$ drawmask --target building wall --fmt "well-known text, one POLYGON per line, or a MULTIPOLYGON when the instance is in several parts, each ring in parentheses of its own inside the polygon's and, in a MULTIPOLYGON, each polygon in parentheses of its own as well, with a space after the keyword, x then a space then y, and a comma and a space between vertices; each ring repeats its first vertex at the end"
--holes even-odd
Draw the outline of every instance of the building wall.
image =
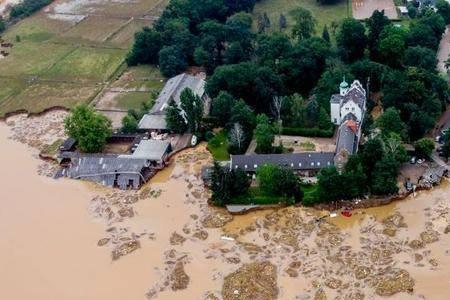
POLYGON ((356 117, 359 122, 361 122, 362 118, 362 111, 360 107, 354 102, 352 101, 348 101, 348 102, 344 104, 340 110, 341 118, 342 119, 349 113, 353 113, 356 117))
POLYGON ((338 125, 341 123, 340 110, 340 103, 331 103, 331 108, 330 112, 331 118, 331 122, 336 125, 338 125))

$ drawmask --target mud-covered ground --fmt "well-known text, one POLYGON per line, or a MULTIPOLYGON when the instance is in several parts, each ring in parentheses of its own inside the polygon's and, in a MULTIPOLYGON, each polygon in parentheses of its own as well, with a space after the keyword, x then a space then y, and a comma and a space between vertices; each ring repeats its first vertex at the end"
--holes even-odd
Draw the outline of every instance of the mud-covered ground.
MULTIPOLYGON (((336 299, 447 299, 450 294, 450 185, 446 183, 433 190, 419 193, 417 197, 382 207, 355 211, 351 217, 319 218, 327 213, 299 207, 253 212, 243 216, 231 216, 223 210, 209 207, 207 201, 209 195, 200 178, 200 167, 212 160, 204 145, 194 148, 184 151, 174 157, 170 167, 161 172, 138 192, 114 190, 88 184, 93 195, 86 208, 94 221, 104 225, 103 235, 96 242, 99 251, 107 250, 112 263, 132 264, 136 258, 152 265, 152 272, 148 279, 147 289, 141 291, 143 299, 336 299)), ((65 112, 52 112, 41 117, 29 118, 18 116, 7 120, 13 139, 38 148, 64 136, 61 125, 65 112)), ((133 279, 130 284, 133 289, 133 279)))

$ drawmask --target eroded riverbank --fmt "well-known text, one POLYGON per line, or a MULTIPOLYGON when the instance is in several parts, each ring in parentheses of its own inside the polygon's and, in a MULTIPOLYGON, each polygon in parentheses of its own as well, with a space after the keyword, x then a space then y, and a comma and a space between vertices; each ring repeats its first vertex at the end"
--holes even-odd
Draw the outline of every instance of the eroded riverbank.
MULTIPOLYGON (((206 205, 208 196, 199 176, 200 166, 211 159, 203 145, 175 156, 172 166, 158 175, 138 193, 118 191, 66 179, 56 181, 38 174, 42 162, 36 158, 38 151, 24 144, 39 148, 57 136, 62 138, 61 123, 62 113, 52 112, 44 116, 28 119, 20 115, 8 120, 9 127, 0 122, 0 138, 2 142, 1 173, 2 191, 0 217, 0 266, 3 271, 0 280, 2 295, 8 299, 149 299, 228 299, 295 299, 378 299, 384 295, 389 299, 448 299, 450 291, 450 223, 450 184, 445 183, 440 187, 386 206, 356 211, 351 218, 340 217, 322 222, 315 221, 324 213, 308 209, 291 207, 278 210, 260 211, 234 217, 206 205), (267 274, 261 281, 253 277, 256 272, 267 274), (260 263, 247 266, 251 261, 260 263)), ((51 173, 51 167, 46 167, 42 175, 51 173)))

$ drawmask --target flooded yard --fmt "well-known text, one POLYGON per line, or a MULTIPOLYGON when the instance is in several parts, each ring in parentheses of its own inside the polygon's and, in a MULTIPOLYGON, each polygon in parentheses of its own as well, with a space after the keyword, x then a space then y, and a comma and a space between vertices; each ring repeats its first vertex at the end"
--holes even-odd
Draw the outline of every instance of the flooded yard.
POLYGON ((2 181, 0 220, 0 289, 4 299, 106 299, 110 300, 189 299, 211 300, 218 299, 373 299, 448 299, 450 288, 450 186, 448 182, 432 190, 419 193, 416 197, 381 207, 353 211, 351 217, 338 216, 319 220, 327 212, 298 207, 289 207, 276 210, 257 211, 241 216, 231 216, 226 211, 207 206, 208 192, 204 187, 199 175, 200 166, 210 162, 211 158, 204 145, 181 152, 174 157, 171 166, 156 176, 138 192, 113 190, 83 182, 64 179, 56 180, 37 174, 43 162, 35 158, 38 152, 36 148, 52 142, 48 134, 39 142, 39 133, 50 125, 60 137, 57 112, 41 117, 28 119, 19 117, 0 124, 2 181))

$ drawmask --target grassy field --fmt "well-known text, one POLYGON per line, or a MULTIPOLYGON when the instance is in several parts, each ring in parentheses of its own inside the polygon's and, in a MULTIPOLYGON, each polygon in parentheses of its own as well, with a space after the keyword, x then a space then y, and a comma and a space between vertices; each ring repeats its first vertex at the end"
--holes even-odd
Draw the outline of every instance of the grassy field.
POLYGON ((115 81, 111 84, 111 88, 120 89, 132 90, 139 91, 152 91, 159 92, 163 88, 164 84, 164 78, 156 67, 147 65, 142 65, 140 66, 132 67, 128 67, 122 75, 115 81))
MULTIPOLYGON (((315 0, 262 0, 256 4, 253 14, 253 17, 256 25, 257 16, 265 12, 268 16, 271 22, 271 31, 279 31, 279 17, 282 12, 287 18, 288 29, 286 29, 289 34, 293 22, 289 14, 289 12, 298 7, 302 7, 310 10, 313 16, 317 20, 316 33, 320 35, 325 24, 330 28, 331 23, 334 21, 339 21, 347 17, 347 3, 345 0, 341 0, 335 4, 327 5, 321 5, 315 0)), ((350 3, 349 12, 351 17, 351 5, 350 3)))
MULTIPOLYGON (((79 103, 89 102, 104 88, 110 86, 122 69, 125 56, 132 42, 135 31, 152 23, 160 13, 167 0, 102 1, 98 0, 76 2, 67 0, 58 1, 44 12, 41 11, 21 21, 7 29, 2 35, 6 41, 14 44, 13 48, 5 48, 10 54, 5 58, 0 59, 0 117, 6 113, 23 109, 32 112, 38 112, 53 106, 71 107, 79 103)), ((159 90, 162 85, 161 76, 156 70, 148 69, 146 74, 128 84, 133 85, 140 90, 159 90)), ((119 105, 127 109, 139 106, 144 96, 132 93, 119 100, 119 105)))
POLYGON ((211 153, 213 157, 215 160, 224 161, 229 159, 229 154, 227 149, 228 147, 228 140, 226 131, 223 130, 218 133, 210 140, 209 140, 207 148, 211 153))
POLYGON ((92 81, 104 81, 110 78, 110 77, 123 62, 126 51, 119 49, 96 48, 90 47, 79 47, 60 60, 47 71, 42 77, 59 80, 92 81))
POLYGON ((89 103, 98 92, 100 87, 95 85, 58 82, 40 82, 28 85, 16 95, 7 99, 0 104, 0 115, 3 115, 8 112, 26 109, 30 112, 40 112, 50 107, 58 106, 70 108, 80 103, 89 103))
POLYGON ((14 47, 10 50, 10 55, 0 61, 0 72, 1 76, 21 77, 25 76, 34 75, 36 76, 45 71, 60 60, 69 53, 75 49, 73 46, 69 45, 46 43, 22 42, 14 43, 14 47))

